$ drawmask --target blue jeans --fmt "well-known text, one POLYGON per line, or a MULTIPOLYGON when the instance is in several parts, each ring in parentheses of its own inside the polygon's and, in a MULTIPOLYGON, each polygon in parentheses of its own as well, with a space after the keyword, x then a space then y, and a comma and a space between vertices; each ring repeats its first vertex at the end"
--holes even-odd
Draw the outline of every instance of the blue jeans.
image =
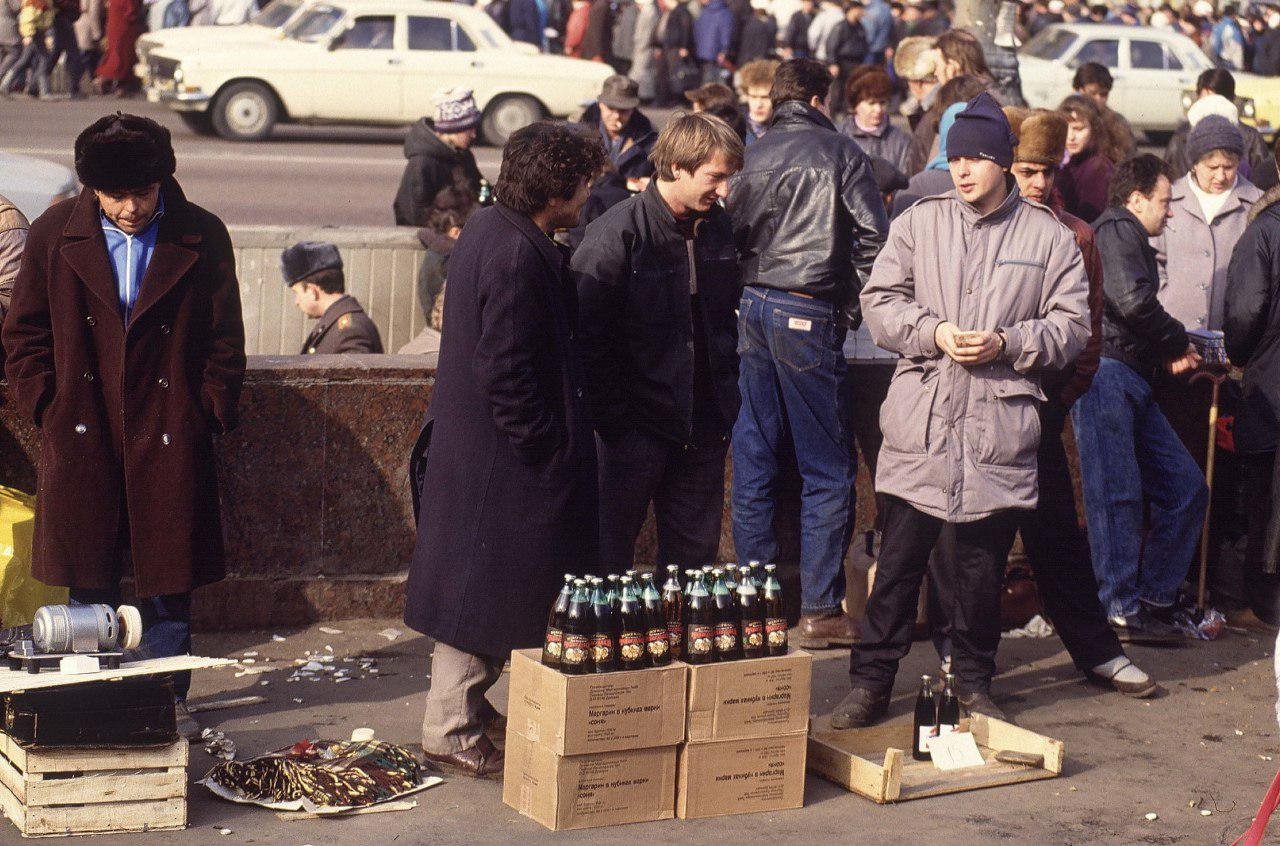
POLYGON ((848 541, 848 517, 853 510, 856 463, 852 440, 843 424, 848 398, 843 376, 847 366, 841 351, 847 330, 831 305, 819 300, 764 288, 746 287, 739 305, 739 340, 741 409, 733 430, 733 522, 735 549, 739 561, 772 562, 779 553, 773 525, 782 438, 790 436, 802 482, 800 525, 801 608, 804 614, 823 614, 838 609, 845 593, 843 560, 848 541))
POLYGON ((1075 403, 1072 416, 1080 459, 1089 544, 1101 602, 1109 616, 1130 616, 1138 611, 1140 600, 1160 607, 1172 604, 1194 558, 1209 496, 1203 474, 1154 400, 1151 386, 1137 372, 1118 360, 1103 357, 1089 391, 1075 403), (1144 547, 1143 534, 1144 505, 1149 507, 1150 525, 1144 547))

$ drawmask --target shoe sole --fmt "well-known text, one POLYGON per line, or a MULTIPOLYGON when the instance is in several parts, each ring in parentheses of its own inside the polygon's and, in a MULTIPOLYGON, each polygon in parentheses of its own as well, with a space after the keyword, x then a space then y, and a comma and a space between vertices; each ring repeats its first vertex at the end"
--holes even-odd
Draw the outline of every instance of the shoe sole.
POLYGON ((1086 681, 1091 685, 1113 691, 1130 698, 1139 699, 1145 699, 1153 697, 1162 689, 1158 682, 1153 680, 1145 687, 1131 687, 1127 688, 1103 677, 1091 673, 1086 676, 1086 681))
POLYGON ((851 647, 856 642, 856 638, 837 638, 811 639, 800 637, 797 644, 799 648, 807 650, 819 650, 851 647))
POLYGON ((482 774, 454 765, 428 759, 425 764, 429 769, 446 774, 482 780, 501 781, 503 777, 503 769, 493 773, 482 774))

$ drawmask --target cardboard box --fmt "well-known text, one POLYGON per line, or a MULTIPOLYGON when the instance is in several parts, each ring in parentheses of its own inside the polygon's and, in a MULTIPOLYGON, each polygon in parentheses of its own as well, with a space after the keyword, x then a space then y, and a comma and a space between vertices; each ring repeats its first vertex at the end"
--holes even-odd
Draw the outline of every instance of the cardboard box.
POLYGON ((676 779, 676 747, 630 750, 563 757, 515 732, 507 731, 503 793, 504 803, 552 830, 576 829, 669 819, 673 817, 676 779))
POLYGON ((677 661, 666 667, 577 676, 568 676, 540 664, 540 650, 532 649, 512 652, 507 726, 529 741, 540 744, 556 754, 564 756, 633 749, 672 746, 684 740, 687 665, 677 661))
POLYGON ((815 773, 879 804, 896 802, 1055 777, 1062 772, 1065 746, 1062 742, 981 714, 961 721, 961 730, 970 730, 986 762, 985 766, 949 771, 941 771, 930 761, 915 761, 911 756, 913 725, 908 722, 858 729, 834 730, 825 718, 816 724, 809 739, 809 768, 815 773), (1041 757, 1042 765, 1038 767, 994 760, 998 751, 1012 751, 1041 757))
POLYGON ((772 737, 741 739, 681 745, 677 780, 676 815, 683 820, 726 815, 800 808, 804 803, 807 734, 802 732, 772 737))
POLYGON ((808 726, 811 686, 812 655, 803 651, 794 651, 784 656, 689 666, 687 742, 693 743, 740 738, 773 736, 806 731, 808 726))

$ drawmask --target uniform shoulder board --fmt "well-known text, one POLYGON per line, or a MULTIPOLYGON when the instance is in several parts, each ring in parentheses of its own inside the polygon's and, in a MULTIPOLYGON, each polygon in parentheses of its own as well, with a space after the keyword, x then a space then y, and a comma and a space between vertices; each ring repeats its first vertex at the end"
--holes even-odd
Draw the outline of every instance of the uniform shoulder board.
POLYGON ((336 325, 339 330, 344 331, 350 327, 352 323, 352 315, 349 313, 341 316, 338 320, 336 325))

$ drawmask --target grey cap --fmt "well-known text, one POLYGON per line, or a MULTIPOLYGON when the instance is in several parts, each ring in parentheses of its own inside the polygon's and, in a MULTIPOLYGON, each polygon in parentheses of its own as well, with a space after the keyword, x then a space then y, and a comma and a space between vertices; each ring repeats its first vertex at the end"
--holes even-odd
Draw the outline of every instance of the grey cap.
POLYGON ((636 109, 640 103, 638 83, 625 76, 615 74, 609 77, 604 81, 598 102, 611 108, 619 110, 636 109))
POLYGON ((281 252, 281 271, 287 285, 291 286, 320 271, 328 269, 343 269, 343 263, 337 246, 333 243, 317 241, 302 241, 281 252))

